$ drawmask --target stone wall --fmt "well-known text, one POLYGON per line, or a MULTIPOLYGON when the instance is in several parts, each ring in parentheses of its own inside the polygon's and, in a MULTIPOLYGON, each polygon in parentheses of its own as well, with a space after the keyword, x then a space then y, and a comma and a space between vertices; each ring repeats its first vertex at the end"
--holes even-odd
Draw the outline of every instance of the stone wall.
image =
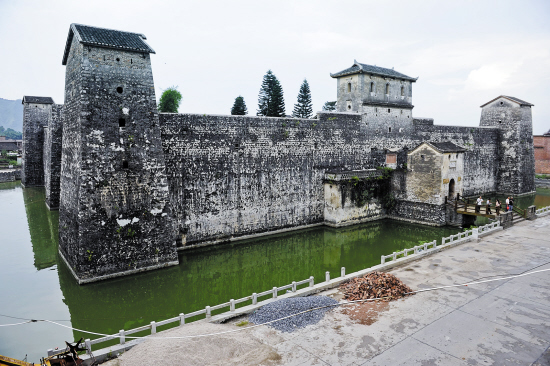
POLYGON ((15 170, 0 170, 0 183, 9 182, 15 181, 16 179, 15 174, 15 170))
POLYGON ((44 175, 44 180, 46 203, 49 209, 56 209, 59 207, 60 191, 61 158, 62 148, 62 113, 63 105, 53 104, 52 111, 48 126, 44 126, 44 142, 43 153, 44 175))
POLYGON ((43 148, 44 144, 44 126, 47 126, 52 115, 52 104, 24 103, 23 118, 22 170, 22 176, 21 180, 22 184, 27 187, 34 186, 44 186, 43 148))
POLYGON ((69 264, 78 280, 84 282, 177 264, 178 262, 168 197, 168 186, 161 143, 155 94, 149 54, 135 53, 109 49, 84 46, 74 36, 67 63, 64 112, 60 212, 60 252, 69 264))

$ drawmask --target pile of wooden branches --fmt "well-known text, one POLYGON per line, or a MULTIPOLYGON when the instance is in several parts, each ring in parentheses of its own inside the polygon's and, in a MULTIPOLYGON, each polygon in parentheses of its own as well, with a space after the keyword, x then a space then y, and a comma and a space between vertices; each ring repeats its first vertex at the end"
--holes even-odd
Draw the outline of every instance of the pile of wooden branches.
POLYGON ((382 301, 391 301, 409 295, 403 295, 406 293, 412 292, 412 290, 395 276, 391 274, 380 272, 372 272, 362 277, 354 278, 341 284, 340 288, 344 293, 344 298, 350 301, 379 298, 382 301))

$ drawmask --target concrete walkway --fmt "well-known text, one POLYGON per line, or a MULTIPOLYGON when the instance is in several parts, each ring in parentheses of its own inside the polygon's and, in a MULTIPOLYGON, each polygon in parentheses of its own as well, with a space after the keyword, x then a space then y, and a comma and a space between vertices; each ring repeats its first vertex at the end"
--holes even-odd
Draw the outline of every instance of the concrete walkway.
MULTIPOLYGON (((277 357, 259 359, 257 364, 268 365, 535 365, 550 365, 550 271, 507 280, 420 293, 394 302, 343 306, 327 314, 318 324, 290 333, 282 333, 267 327, 260 327, 238 333, 243 339, 250 337, 261 347, 268 347, 278 353, 277 357)), ((550 269, 550 247, 550 215, 533 221, 526 221, 482 239, 477 243, 466 243, 390 271, 413 289, 427 288, 462 283, 486 277, 516 274, 533 269, 550 269)), ((116 363, 122 365, 131 364, 131 353, 139 354, 140 345, 121 357, 116 363)), ((237 360, 229 357, 216 361, 225 365, 239 364, 237 360)), ((337 289, 322 294, 341 298, 337 289)), ((151 359, 150 364, 163 361, 151 359)), ((179 354, 183 361, 187 355, 179 354)), ((199 342, 210 342, 207 338, 199 342)), ((234 325, 220 325, 230 328, 234 325)))

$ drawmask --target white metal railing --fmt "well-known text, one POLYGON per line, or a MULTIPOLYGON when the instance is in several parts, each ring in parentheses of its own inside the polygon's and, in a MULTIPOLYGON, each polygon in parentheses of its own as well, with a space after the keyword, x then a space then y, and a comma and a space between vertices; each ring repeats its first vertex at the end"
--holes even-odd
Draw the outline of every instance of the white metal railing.
POLYGON ((536 210, 536 215, 539 215, 545 213, 550 212, 550 206, 547 206, 536 210))

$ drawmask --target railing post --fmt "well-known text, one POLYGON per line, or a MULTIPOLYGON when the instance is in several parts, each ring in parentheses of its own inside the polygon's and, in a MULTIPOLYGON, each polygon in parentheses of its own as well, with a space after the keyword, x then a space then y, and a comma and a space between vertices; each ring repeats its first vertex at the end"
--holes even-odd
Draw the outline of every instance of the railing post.
POLYGON ((91 341, 90 339, 86 339, 85 342, 86 354, 91 355, 92 352, 91 347, 91 341))
POLYGON ((210 306, 206 306, 206 318, 210 318, 211 316, 211 310, 210 306))
POLYGON ((328 271, 327 270, 325 274, 326 276, 326 282, 329 282, 330 280, 330 272, 328 271))
POLYGON ((424 251, 427 251, 428 247, 428 243, 424 243, 424 248, 423 246, 424 251))
POLYGON ((156 323, 155 321, 151 321, 150 326, 151 324, 151 334, 156 334, 156 323))
POLYGON ((277 287, 273 287, 273 298, 276 299, 278 294, 278 289, 277 287))
POLYGON ((381 264, 384 264, 385 262, 386 257, 383 255, 381 257, 381 264))
POLYGON ((393 252, 392 256, 392 260, 395 261, 396 261, 397 254, 395 253, 397 252, 393 252))
POLYGON ((179 315, 180 321, 180 326, 185 324, 185 317, 184 313, 180 313, 179 315))
POLYGON ((252 304, 255 305, 257 304, 257 293, 253 293, 252 296, 252 304))
POLYGON ((345 267, 341 267, 341 277, 345 277, 346 272, 345 267))
POLYGON ((406 249, 404 249, 403 253, 404 251, 404 257, 407 257, 408 255, 408 250, 406 249))
POLYGON ((479 238, 479 232, 478 228, 473 228, 472 231, 472 239, 477 241, 479 238))
POLYGON ((297 288, 296 283, 296 281, 293 281, 292 284, 292 292, 296 292, 297 288))
POLYGON ((434 240, 433 243, 433 248, 435 249, 437 246, 437 240, 434 240))
POLYGON ((119 334, 120 344, 125 344, 125 333, 124 329, 123 329, 119 331, 119 334))
POLYGON ((314 277, 312 276, 310 276, 309 282, 309 286, 312 287, 314 286, 314 277))
POLYGON ((230 299, 230 311, 233 312, 235 311, 235 301, 234 299, 230 299))

